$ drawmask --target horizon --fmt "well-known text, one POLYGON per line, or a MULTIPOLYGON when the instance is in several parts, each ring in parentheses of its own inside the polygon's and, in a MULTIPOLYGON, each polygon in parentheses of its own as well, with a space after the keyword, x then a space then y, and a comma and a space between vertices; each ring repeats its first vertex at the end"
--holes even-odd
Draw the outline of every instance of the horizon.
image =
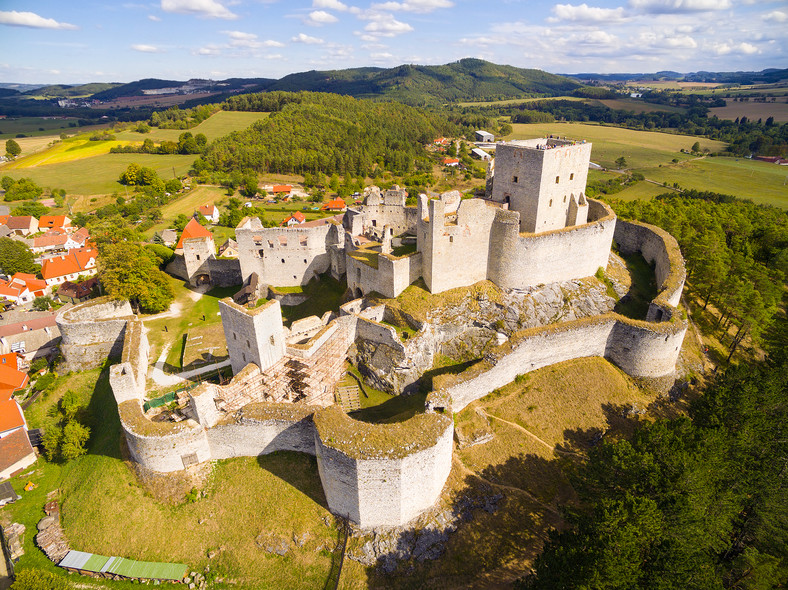
POLYGON ((493 0, 482 5, 474 0, 420 0, 347 2, 332 0, 286 3, 279 0, 160 0, 149 3, 110 4, 99 0, 87 5, 70 5, 47 0, 37 3, 32 13, 24 0, 6 0, 0 13, 0 29, 7 47, 15 47, 13 60, 0 62, 0 80, 7 84, 41 84, 126 83, 150 77, 168 80, 247 78, 279 78, 299 72, 369 67, 389 68, 404 65, 443 65, 467 57, 558 74, 753 71, 786 67, 784 26, 788 19, 786 0, 605 0, 576 4, 518 0, 493 0))

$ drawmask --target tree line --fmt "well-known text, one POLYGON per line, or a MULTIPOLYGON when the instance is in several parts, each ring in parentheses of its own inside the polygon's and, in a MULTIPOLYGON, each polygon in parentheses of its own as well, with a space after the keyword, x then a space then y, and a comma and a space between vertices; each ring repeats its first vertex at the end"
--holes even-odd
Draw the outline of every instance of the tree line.
POLYGON ((141 145, 124 145, 114 146, 110 148, 110 153, 134 153, 157 154, 197 154, 202 153, 207 144, 207 137, 202 133, 193 134, 187 131, 180 135, 177 142, 169 141, 165 140, 156 145, 151 138, 146 138, 141 145))

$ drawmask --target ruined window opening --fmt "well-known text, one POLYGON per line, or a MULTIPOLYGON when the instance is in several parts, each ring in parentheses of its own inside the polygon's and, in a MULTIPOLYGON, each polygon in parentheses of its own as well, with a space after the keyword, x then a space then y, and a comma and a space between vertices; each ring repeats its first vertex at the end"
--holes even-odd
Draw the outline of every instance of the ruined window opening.
POLYGON ((200 260, 200 255, 196 255, 196 260, 200 261, 198 260, 200 260))
POLYGON ((274 248, 274 242, 270 240, 268 240, 269 249, 270 248, 274 248))
POLYGON ((273 335, 271 335, 269 339, 270 341, 270 343, 273 347, 275 344, 275 339, 273 335))
POLYGON ((376 227, 376 220, 373 219, 372 222, 372 226, 375 227, 376 227))
POLYGON ((246 342, 248 350, 249 349, 251 349, 250 341, 248 340, 246 342))
POLYGON ((243 362, 246 362, 246 357, 245 353, 242 353, 242 356, 243 362))
POLYGON ((307 264, 307 259, 304 259, 304 264, 307 264))
POLYGON ((574 173, 570 173, 570 180, 573 180, 574 177, 574 173))
POLYGON ((549 207, 552 207, 553 201, 551 198, 549 201, 549 207))
POLYGON ((560 179, 560 177, 558 176, 556 176, 556 181, 555 179, 556 184, 558 184, 560 179))
POLYGON ((518 183, 518 176, 513 176, 512 182, 514 183, 518 183))
POLYGON ((566 195, 564 195, 563 200, 564 204, 565 203, 567 199, 566 195))
POLYGON ((237 340, 237 334, 234 333, 233 336, 234 340, 237 340))
POLYGON ((264 249, 260 249, 258 252, 259 257, 262 258, 264 257, 264 249))
POLYGON ((452 243, 453 243, 453 236, 449 236, 449 242, 452 243))
POLYGON ((281 261, 284 265, 285 262, 285 259, 281 259, 281 261))

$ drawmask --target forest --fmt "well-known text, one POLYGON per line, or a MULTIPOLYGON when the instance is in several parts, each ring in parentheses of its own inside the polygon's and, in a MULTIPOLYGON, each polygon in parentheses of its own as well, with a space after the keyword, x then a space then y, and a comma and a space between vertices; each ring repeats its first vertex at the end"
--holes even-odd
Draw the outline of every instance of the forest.
POLYGON ((340 174, 344 176, 370 176, 385 170, 401 176, 420 166, 429 171, 431 165, 422 146, 443 135, 460 135, 471 131, 439 112, 429 112, 397 103, 363 101, 339 95, 303 92, 295 95, 282 94, 242 97, 228 104, 228 108, 267 109, 278 106, 269 118, 257 122, 246 130, 232 133, 209 144, 194 166, 195 173, 252 170, 259 172, 340 174))

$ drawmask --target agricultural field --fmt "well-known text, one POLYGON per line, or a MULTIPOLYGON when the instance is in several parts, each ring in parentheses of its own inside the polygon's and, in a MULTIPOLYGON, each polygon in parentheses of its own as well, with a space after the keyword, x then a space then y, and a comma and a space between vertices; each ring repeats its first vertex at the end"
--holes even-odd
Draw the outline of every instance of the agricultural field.
MULTIPOLYGON (((89 141, 88 136, 82 134, 62 141, 52 136, 21 139, 17 140, 23 150, 23 156, 14 161, 0 165, 0 175, 7 175, 13 178, 30 177, 42 187, 63 188, 70 194, 81 195, 98 195, 122 191, 123 187, 117 181, 120 174, 133 162, 153 168, 164 179, 185 175, 195 159, 196 155, 109 154, 110 146, 134 142, 141 143, 147 136, 157 142, 164 140, 176 140, 183 130, 162 130, 154 129, 149 135, 126 131, 116 134, 117 141, 89 141)), ((267 117, 268 113, 227 112, 221 111, 189 131, 194 134, 203 133, 211 140, 236 130, 244 129, 257 120, 267 117)))
POLYGON ((556 97, 528 98, 518 98, 495 101, 463 102, 453 103, 457 106, 465 107, 482 106, 502 106, 520 104, 526 104, 531 102, 556 100, 581 101, 588 100, 583 98, 567 96, 560 96, 556 97))
POLYGON ((775 122, 781 123, 788 122, 788 102, 781 98, 774 102, 756 102, 752 101, 742 102, 735 102, 728 98, 727 103, 725 107, 719 107, 711 108, 709 112, 709 116, 716 116, 720 119, 734 120, 746 116, 749 120, 756 121, 760 119, 764 121, 770 117, 774 117, 775 122))
POLYGON ((16 117, 12 118, 0 119, 0 140, 4 141, 13 138, 18 134, 35 137, 57 135, 63 132, 70 133, 92 131, 109 127, 107 123, 81 127, 77 127, 77 119, 71 118, 16 117))
POLYGON ((610 99, 589 101, 590 104, 600 104, 614 110, 620 110, 631 111, 637 114, 648 112, 660 112, 683 113, 687 110, 679 107, 649 103, 642 100, 638 100, 626 98, 621 98, 617 99, 610 99))

